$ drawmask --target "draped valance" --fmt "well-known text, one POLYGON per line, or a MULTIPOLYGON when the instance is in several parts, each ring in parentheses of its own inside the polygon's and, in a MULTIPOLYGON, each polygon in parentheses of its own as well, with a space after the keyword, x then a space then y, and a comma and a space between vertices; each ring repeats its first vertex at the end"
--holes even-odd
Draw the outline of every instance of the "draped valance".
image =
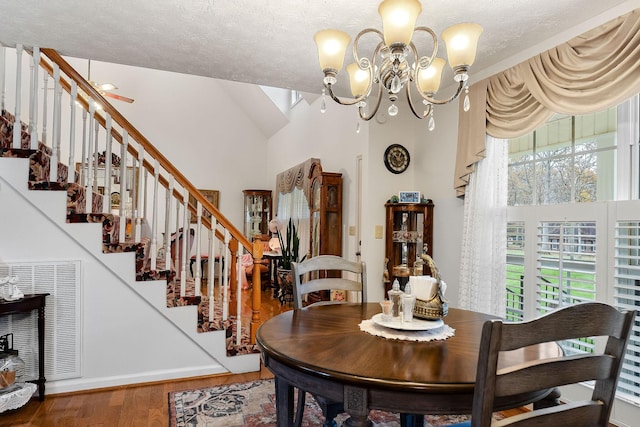
POLYGON ((554 113, 573 115, 597 112, 616 105, 640 92, 640 9, 637 9, 544 52, 505 71, 471 86, 470 91, 472 106, 486 105, 477 114, 463 113, 461 107, 459 117, 458 148, 454 186, 458 196, 462 196, 475 163, 484 157, 485 134, 498 138, 513 138, 528 133, 546 121, 554 113))
POLYGON ((302 189, 309 200, 309 193, 310 183, 309 174, 314 164, 320 165, 320 160, 316 158, 310 158, 304 162, 292 167, 277 175, 276 180, 276 192, 286 194, 292 192, 294 188, 302 189))

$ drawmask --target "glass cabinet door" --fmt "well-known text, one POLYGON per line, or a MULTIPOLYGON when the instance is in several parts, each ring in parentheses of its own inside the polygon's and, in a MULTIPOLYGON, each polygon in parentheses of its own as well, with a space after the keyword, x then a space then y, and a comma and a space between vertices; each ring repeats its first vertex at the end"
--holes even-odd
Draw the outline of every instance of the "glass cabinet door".
POLYGON ((268 236, 269 232, 268 228, 268 224, 271 219, 272 203, 271 190, 244 190, 244 232, 246 237, 252 242, 255 237, 268 236))
POLYGON ((386 211, 385 273, 385 292, 389 290, 394 280, 398 279, 402 289, 412 275, 420 275, 425 274, 419 267, 414 266, 417 259, 425 252, 432 256, 433 203, 388 203, 385 205, 386 211))

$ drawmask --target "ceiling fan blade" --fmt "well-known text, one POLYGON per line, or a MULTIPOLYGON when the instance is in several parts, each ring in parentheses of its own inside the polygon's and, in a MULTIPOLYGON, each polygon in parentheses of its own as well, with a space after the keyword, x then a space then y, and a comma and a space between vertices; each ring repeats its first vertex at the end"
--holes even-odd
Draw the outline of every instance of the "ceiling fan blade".
POLYGON ((102 95, 106 97, 110 97, 111 98, 129 103, 133 103, 134 101, 134 99, 115 94, 107 92, 101 92, 102 95))

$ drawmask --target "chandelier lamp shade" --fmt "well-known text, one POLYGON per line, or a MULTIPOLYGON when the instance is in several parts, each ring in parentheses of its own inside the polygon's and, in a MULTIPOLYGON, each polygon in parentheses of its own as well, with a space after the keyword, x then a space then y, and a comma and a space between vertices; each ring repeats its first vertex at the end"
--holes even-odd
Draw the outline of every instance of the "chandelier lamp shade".
MULTIPOLYGON (((377 7, 382 20, 382 31, 372 28, 365 28, 357 34, 353 43, 353 62, 346 66, 352 98, 339 98, 332 89, 337 82, 337 76, 343 67, 346 51, 351 40, 349 35, 342 31, 328 29, 317 32, 314 37, 318 50, 319 63, 324 75, 324 87, 323 94, 327 92, 333 100, 342 105, 357 105, 361 120, 370 120, 378 113, 384 91, 392 103, 387 110, 391 117, 398 113, 397 101, 399 93, 404 89, 410 109, 417 118, 422 119, 429 117, 429 131, 434 129, 433 107, 451 102, 459 97, 463 90, 468 91, 467 84, 470 68, 475 60, 478 40, 483 30, 480 25, 473 23, 456 24, 442 31, 442 39, 446 45, 447 56, 457 87, 454 94, 444 99, 436 99, 446 61, 438 56, 438 37, 431 28, 415 25, 423 5, 417 0, 385 0, 377 7), (361 57, 358 50, 360 39, 366 35, 375 35, 379 40, 370 57, 361 57), (420 56, 412 40, 413 36, 423 35, 432 40, 433 46, 429 54, 420 56), (424 110, 420 113, 412 98, 412 92, 416 92, 422 99, 424 110), (371 112, 366 111, 367 102, 370 98, 375 100, 371 112)), ((464 111, 469 109, 468 97, 464 98, 464 111)))

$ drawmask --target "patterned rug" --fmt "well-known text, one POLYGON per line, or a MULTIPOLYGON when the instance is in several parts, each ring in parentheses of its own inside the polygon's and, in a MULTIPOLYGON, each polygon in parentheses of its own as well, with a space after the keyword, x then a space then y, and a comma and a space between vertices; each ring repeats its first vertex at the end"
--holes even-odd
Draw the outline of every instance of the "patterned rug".
MULTIPOLYGON (((269 379, 240 383, 235 383, 208 388, 182 391, 169 393, 169 423, 171 427, 238 427, 242 426, 261 427, 276 427, 274 380, 269 379)), ((322 426, 324 419, 321 411, 313 397, 307 393, 302 427, 322 426)), ((399 414, 373 410, 369 416, 373 423, 374 427, 400 427, 399 414)), ((466 420, 467 416, 425 416, 425 427, 439 427, 466 420)), ((348 414, 341 414, 335 419, 339 427, 346 418, 348 414)))

